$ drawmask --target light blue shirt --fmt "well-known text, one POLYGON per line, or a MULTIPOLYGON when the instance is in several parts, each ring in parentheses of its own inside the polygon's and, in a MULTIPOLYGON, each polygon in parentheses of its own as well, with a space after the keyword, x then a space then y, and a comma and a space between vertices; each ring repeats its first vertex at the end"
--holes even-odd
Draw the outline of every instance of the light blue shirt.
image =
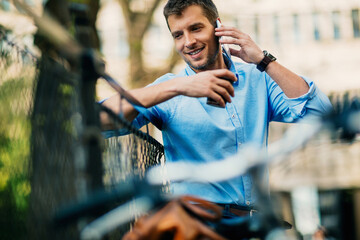
MULTIPOLYGON (((234 84, 235 95, 231 103, 227 103, 225 108, 214 107, 206 104, 206 98, 195 98, 184 96, 178 96, 148 109, 138 110, 141 112, 133 123, 137 127, 141 127, 149 121, 161 130, 162 134, 166 161, 171 162, 183 160, 202 163, 223 159, 234 154, 246 143, 251 143, 259 147, 267 146, 269 121, 294 122, 307 114, 314 114, 319 115, 331 109, 331 104, 329 100, 315 85, 311 80, 304 78, 310 88, 307 94, 295 99, 290 99, 286 97, 278 85, 264 72, 259 72, 254 64, 235 63, 225 57, 226 62, 230 70, 235 73, 238 79, 234 84)), ((174 194, 191 194, 218 203, 232 203, 245 206, 251 206, 257 200, 252 188, 252 177, 248 174, 235 178, 228 181, 204 184, 185 182, 171 184, 171 188, 174 194)), ((179 75, 167 74, 156 80, 153 84, 157 84, 181 76, 190 76, 196 74, 188 65, 179 75)), ((268 179, 267 170, 263 179, 268 179)))

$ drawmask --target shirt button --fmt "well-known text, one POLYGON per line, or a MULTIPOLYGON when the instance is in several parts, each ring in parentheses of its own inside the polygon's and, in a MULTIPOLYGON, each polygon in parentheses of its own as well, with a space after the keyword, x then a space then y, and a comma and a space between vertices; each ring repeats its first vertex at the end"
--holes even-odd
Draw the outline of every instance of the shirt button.
POLYGON ((250 201, 246 201, 246 205, 250 205, 250 201))
POLYGON ((234 120, 235 116, 233 113, 231 117, 232 118, 233 118, 234 120))

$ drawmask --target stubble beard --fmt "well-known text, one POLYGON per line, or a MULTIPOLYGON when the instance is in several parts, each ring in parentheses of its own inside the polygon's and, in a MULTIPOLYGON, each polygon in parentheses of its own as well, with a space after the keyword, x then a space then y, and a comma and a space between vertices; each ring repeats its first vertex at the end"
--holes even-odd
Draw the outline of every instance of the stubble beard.
POLYGON ((219 52, 219 43, 220 42, 216 41, 216 45, 215 49, 216 49, 214 53, 210 55, 208 55, 205 63, 201 65, 197 66, 193 65, 190 60, 189 60, 184 57, 183 58, 186 63, 194 70, 199 71, 203 71, 210 70, 211 68, 211 66, 213 66, 217 59, 219 52))

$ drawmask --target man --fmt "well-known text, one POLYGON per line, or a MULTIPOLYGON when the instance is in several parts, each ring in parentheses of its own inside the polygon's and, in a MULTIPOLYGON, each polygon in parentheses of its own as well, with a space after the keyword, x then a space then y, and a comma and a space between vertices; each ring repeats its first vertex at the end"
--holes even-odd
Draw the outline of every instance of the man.
MULTIPOLYGON (((321 114, 332 108, 328 99, 315 85, 311 80, 299 76, 284 67, 273 57, 260 49, 248 35, 233 27, 224 27, 216 28, 216 21, 219 17, 216 7, 211 0, 169 0, 164 9, 164 14, 177 51, 187 64, 186 68, 179 74, 165 74, 148 87, 129 91, 133 96, 147 108, 139 113, 131 104, 122 104, 123 111, 127 119, 133 120, 133 124, 139 127, 150 121, 162 131, 167 162, 185 160, 202 163, 220 160, 236 153, 244 143, 251 143, 260 147, 267 146, 268 128, 270 121, 294 122, 308 114, 321 114), (236 44, 240 49, 230 49, 230 54, 241 59, 247 63, 235 63, 223 51, 221 44, 236 44), (207 98, 213 99, 220 107, 207 104, 207 98)), ((170 185, 174 194, 183 194, 194 195, 219 204, 231 204, 228 206, 241 206, 249 211, 257 200, 252 191, 252 177, 248 174, 233 179, 218 183, 174 183, 170 185)), ((102 103, 119 113, 119 97, 114 96, 102 103)), ((107 121, 104 117, 102 122, 106 125, 107 121)))

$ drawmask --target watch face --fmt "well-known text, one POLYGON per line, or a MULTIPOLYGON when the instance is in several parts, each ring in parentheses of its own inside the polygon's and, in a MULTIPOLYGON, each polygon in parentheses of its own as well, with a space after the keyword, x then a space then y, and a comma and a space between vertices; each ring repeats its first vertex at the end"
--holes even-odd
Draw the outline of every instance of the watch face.
POLYGON ((275 61, 276 59, 274 56, 269 53, 269 59, 270 57, 272 61, 275 61))
POLYGON ((269 57, 271 61, 275 61, 276 59, 276 57, 275 57, 271 54, 265 50, 264 53, 265 56, 269 57))

